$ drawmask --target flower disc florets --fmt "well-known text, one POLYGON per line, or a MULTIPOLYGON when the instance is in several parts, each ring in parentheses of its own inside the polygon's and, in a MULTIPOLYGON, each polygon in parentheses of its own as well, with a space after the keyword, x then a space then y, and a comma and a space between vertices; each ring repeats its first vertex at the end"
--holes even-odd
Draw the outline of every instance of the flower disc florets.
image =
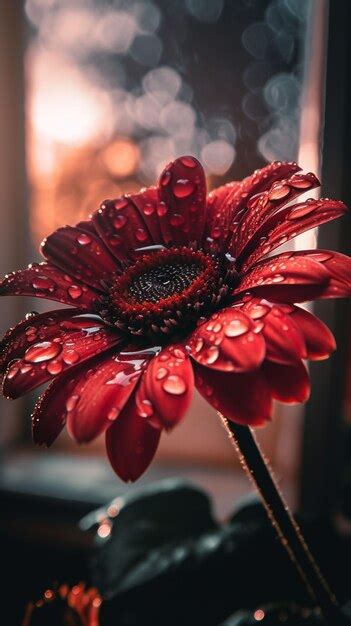
POLYGON ((237 276, 233 261, 190 249, 185 247, 161 250, 145 255, 131 266, 115 280, 110 290, 110 304, 107 318, 119 328, 135 335, 146 336, 161 339, 168 339, 170 334, 178 334, 186 329, 188 333, 201 315, 216 308, 227 296, 235 284, 237 276))

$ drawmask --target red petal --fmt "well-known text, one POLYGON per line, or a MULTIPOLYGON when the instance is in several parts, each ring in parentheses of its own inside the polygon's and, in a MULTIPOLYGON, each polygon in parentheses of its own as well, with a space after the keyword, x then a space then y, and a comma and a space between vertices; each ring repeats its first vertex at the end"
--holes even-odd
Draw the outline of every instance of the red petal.
POLYGON ((0 284, 0 295, 17 295, 44 298, 64 303, 80 309, 88 309, 92 311, 96 310, 101 303, 101 294, 97 291, 78 280, 73 280, 69 275, 65 275, 61 270, 45 262, 40 264, 35 263, 28 266, 28 268, 14 272, 6 276, 0 284))
POLYGON ((117 270, 116 263, 108 251, 100 237, 77 227, 66 226, 58 229, 43 241, 41 245, 41 250, 43 255, 49 262, 58 267, 75 279, 81 280, 87 284, 101 291, 106 291, 105 283, 110 283, 114 274, 117 270))
POLYGON ((325 287, 322 293, 319 297, 324 298, 349 297, 351 294, 351 258, 343 254, 333 251, 316 249, 318 250, 307 250, 293 253, 295 256, 304 258, 307 256, 320 264, 323 268, 327 270, 330 278, 329 282, 325 287))
MULTIPOLYGON (((49 333, 47 337, 43 331, 43 340, 38 335, 26 350, 23 357, 11 362, 4 377, 3 392, 6 397, 15 398, 20 396, 37 387, 45 382, 71 368, 76 366, 120 342, 120 335, 114 330, 110 330, 98 316, 77 315, 68 320, 60 321, 56 327, 55 337, 49 333)), ((30 320, 27 326, 30 327, 30 320)))
POLYGON ((234 256, 238 258, 263 223, 285 205, 297 196, 319 185, 318 179, 311 173, 303 175, 297 173, 289 178, 282 179, 274 183, 269 190, 254 196, 247 202, 247 209, 237 228, 229 245, 228 250, 234 256))
POLYGON ((198 390, 210 404, 227 418, 240 424, 255 426, 259 426, 270 420, 272 408, 271 394, 261 370, 244 374, 234 374, 215 371, 196 364, 194 368, 195 372, 195 383, 198 390))
POLYGON ((253 291, 263 297, 276 302, 297 302, 320 297, 328 285, 330 275, 328 269, 316 260, 312 254, 304 254, 287 252, 261 261, 251 268, 243 277, 238 287, 234 290, 233 295, 249 291, 253 291))
POLYGON ((209 197, 207 221, 204 237, 204 245, 205 249, 214 250, 222 249, 225 245, 231 234, 236 231, 240 219, 246 211, 247 202, 252 196, 265 190, 271 186, 274 181, 287 177, 300 169, 296 163, 278 162, 274 162, 257 171, 239 183, 235 182, 211 192, 209 197))
POLYGON ((128 264, 135 259, 137 249, 155 244, 149 232, 142 215, 128 196, 124 196, 114 200, 107 200, 102 204, 100 209, 93 214, 93 221, 96 229, 105 244, 113 256, 119 260, 122 264, 128 264))
POLYGON ((290 364, 307 357, 306 348, 303 336, 298 326, 291 317, 290 313, 293 308, 289 305, 272 304, 265 300, 257 298, 253 298, 245 303, 242 310, 256 321, 257 326, 260 330, 266 342, 266 358, 276 362, 290 364))
POLYGON ((161 202, 164 202, 163 209, 164 215, 160 215, 160 223, 164 238, 168 244, 177 245, 186 245, 190 242, 201 242, 205 224, 206 212, 206 181, 202 166, 195 158, 188 156, 182 156, 167 166, 161 175, 159 182, 159 193, 161 202))
POLYGON ((155 428, 149 424, 148 420, 140 416, 135 401, 134 396, 132 396, 121 413, 118 418, 106 432, 106 447, 108 456, 111 464, 114 470, 121 479, 125 481, 136 481, 146 469, 152 460, 156 451, 161 433, 160 429, 155 428))
POLYGON ((73 374, 71 370, 65 374, 54 379, 45 391, 39 398, 32 414, 32 434, 34 442, 39 445, 51 446, 64 427, 66 422, 67 413, 66 406, 67 398, 69 397, 78 377, 82 375, 89 367, 89 363, 80 368, 76 368, 73 374))
POLYGON ((276 399, 286 403, 299 403, 307 401, 310 393, 310 385, 308 372, 301 361, 297 362, 293 365, 285 365, 279 364, 266 360, 261 368, 263 372, 272 395, 276 399))
POLYGON ((196 328, 192 334, 188 343, 191 351, 191 355, 198 363, 211 369, 230 372, 247 372, 258 368, 265 356, 265 343, 263 338, 252 319, 236 307, 229 307, 214 314, 205 322, 196 328))
POLYGON ((136 395, 136 401, 140 414, 149 419, 150 423, 157 427, 172 428, 182 419, 188 408, 193 394, 194 378, 192 365, 188 356, 181 345, 177 344, 165 348, 156 356, 152 360, 143 376, 140 386, 136 395))
POLYGON ((60 309, 40 314, 34 314, 20 322, 15 326, 7 331, 1 343, 1 347, 0 368, 6 368, 10 361, 23 355, 27 348, 40 338, 42 340, 57 336, 59 333, 59 322, 79 314, 79 310, 70 308, 68 309, 60 309))
POLYGON ((85 375, 78 378, 67 400, 66 407, 69 411, 67 417, 67 429, 72 438, 81 443, 90 441, 100 434, 117 419, 134 390, 136 384, 150 357, 140 354, 139 359, 136 355, 128 356, 121 353, 117 355, 103 356, 85 375))
POLYGON ((155 245, 160 244, 162 245, 167 243, 163 236, 160 223, 162 221, 162 217, 164 210, 164 206, 160 206, 158 188, 156 187, 150 187, 135 194, 129 194, 128 196, 138 210, 144 221, 155 245))
POLYGON ((256 261, 276 248, 292 238, 308 230, 316 227, 333 219, 340 217, 348 209, 342 202, 327 199, 311 200, 288 207, 276 213, 270 218, 264 222, 247 245, 242 252, 238 260, 240 264, 244 260, 242 267, 242 271, 246 270, 256 261))
POLYGON ((294 307, 290 315, 299 328, 304 338, 307 351, 307 358, 314 360, 321 360, 329 357, 330 355, 336 348, 335 340, 333 335, 326 325, 322 322, 314 315, 298 307, 294 307))

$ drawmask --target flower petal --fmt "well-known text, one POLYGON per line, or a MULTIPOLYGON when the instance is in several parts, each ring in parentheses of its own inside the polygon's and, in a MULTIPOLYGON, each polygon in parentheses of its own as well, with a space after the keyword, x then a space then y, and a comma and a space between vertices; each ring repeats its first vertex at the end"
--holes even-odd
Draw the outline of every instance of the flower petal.
POLYGON ((319 297, 324 298, 349 297, 351 294, 351 257, 334 251, 318 249, 316 250, 306 250, 293 253, 296 258, 309 258, 319 263, 322 267, 328 271, 329 277, 329 281, 322 293, 319 297))
POLYGON ((85 372, 89 369, 90 363, 84 363, 81 367, 75 368, 73 373, 71 370, 62 375, 55 378, 39 398, 32 414, 32 436, 35 443, 41 445, 51 446, 65 426, 67 415, 66 403, 71 394, 73 388, 80 376, 84 376, 85 372))
POLYGON ((214 314, 205 322, 196 328, 192 334, 188 343, 193 359, 202 365, 214 370, 233 372, 246 372, 251 371, 259 367, 265 356, 265 342, 260 332, 252 319, 237 307, 228 307, 214 314))
POLYGON ((307 357, 307 353, 303 335, 298 326, 292 318, 290 314, 294 307, 288 305, 271 304, 266 300, 257 298, 253 298, 244 303, 242 310, 253 319, 265 340, 266 344, 266 358, 279 363, 290 364, 307 357))
POLYGON ((80 313, 78 309, 60 309, 40 314, 31 314, 25 319, 7 331, 0 345, 0 369, 6 368, 10 361, 14 359, 22 356, 30 345, 40 338, 40 340, 48 339, 55 337, 59 334, 59 323, 63 320, 69 319, 80 313))
POLYGON ((193 368, 190 359, 181 344, 175 344, 165 348, 156 356, 152 359, 143 376, 136 395, 136 403, 139 408, 139 414, 147 419, 156 427, 169 429, 173 427, 182 419, 190 404, 193 392, 194 382, 193 368))
POLYGON ((326 325, 314 315, 305 310, 298 307, 294 307, 290 315, 291 317, 299 328, 304 338, 307 351, 307 358, 313 360, 321 360, 329 357, 332 352, 336 349, 336 343, 333 335, 326 325))
POLYGON ((81 280, 85 283, 101 291, 106 291, 105 283, 109 284, 114 274, 118 268, 115 261, 107 249, 100 237, 77 227, 66 226, 55 231, 44 240, 41 245, 41 251, 46 260, 58 267, 75 279, 81 280))
POLYGON ((160 215, 161 211, 159 210, 161 228, 167 244, 178 245, 186 245, 193 242, 201 242, 205 224, 206 212, 206 181, 202 166, 194 157, 182 156, 167 166, 161 175, 159 182, 159 194, 160 200, 163 204, 164 215, 160 215))
POLYGON ((93 288, 87 286, 84 282, 77 280, 73 281, 71 277, 49 263, 42 263, 33 263, 24 269, 7 275, 0 283, 0 295, 4 296, 11 295, 17 295, 44 298, 64 303, 80 309, 88 309, 92 311, 96 310, 101 302, 101 294, 93 288))
POLYGON ((308 372, 300 360, 293 365, 285 365, 279 364, 266 360, 263 365, 262 369, 273 398, 283 402, 292 404, 304 402, 308 400, 310 392, 310 384, 308 372))
POLYGON ((256 232, 266 220, 278 211, 288 202, 289 202, 297 196, 315 187, 319 186, 319 180, 311 173, 306 174, 295 174, 288 178, 282 179, 273 183, 269 190, 260 193, 250 198, 247 204, 247 210, 241 220, 228 246, 228 251, 235 257, 239 257, 245 247, 249 245, 256 232))
POLYGON ((108 456, 113 469, 121 479, 127 482, 137 480, 140 476, 145 471, 152 460, 157 448, 161 434, 161 430, 150 425, 147 419, 139 415, 138 408, 135 403, 134 393, 127 403, 117 419, 106 432, 106 447, 108 456))
POLYGON ((242 278, 238 287, 233 291, 233 295, 240 294, 251 290, 256 294, 274 302, 299 302, 322 296, 330 281, 330 274, 327 268, 317 261, 313 254, 304 254, 287 252, 261 261, 253 266, 242 278))
POLYGON ((260 369, 253 372, 242 374, 236 374, 217 371, 195 364, 194 368, 195 374, 195 385, 203 397, 217 410, 227 418, 239 424, 254 426, 262 425, 271 419, 272 404, 271 395, 265 377, 260 369))
POLYGON ((99 210, 94 213, 92 218, 96 229, 104 243, 114 257, 119 260, 122 265, 129 264, 136 258, 136 249, 155 244, 139 210, 127 195, 114 200, 106 200, 101 206, 99 210))
POLYGON ((79 377, 71 391, 66 403, 67 415, 67 428, 71 437, 80 443, 93 440, 115 421, 119 416, 135 387, 151 355, 127 356, 122 353, 101 357, 84 375, 79 377))
POLYGON ((160 224, 164 211, 164 206, 160 203, 158 189, 157 187, 149 187, 136 194, 129 194, 128 196, 138 210, 144 221, 155 245, 162 245, 167 243, 163 236, 160 224))
POLYGON ((274 162, 259 170, 258 170, 240 182, 235 182, 211 192, 209 196, 205 233, 204 234, 204 249, 217 251, 224 248, 228 243, 229 238, 235 233, 240 219, 245 214, 248 200, 254 195, 262 192, 267 189, 276 181, 289 176, 300 169, 296 163, 286 162, 274 162))
MULTIPOLYGON (((108 328, 98 316, 76 315, 68 320, 62 320, 55 327, 55 336, 48 330, 48 335, 42 334, 43 340, 37 333, 35 339, 25 351, 22 357, 11 361, 5 374, 3 384, 3 394, 9 398, 17 398, 71 368, 75 367, 122 341, 120 335, 114 330, 108 328)), ((27 327, 31 326, 29 321, 27 327)))
POLYGON ((287 241, 308 230, 314 228, 331 220, 338 218, 346 212, 347 208, 345 204, 339 201, 324 199, 316 200, 310 199, 305 202, 284 208, 273 215, 263 223, 241 253, 238 262, 241 265, 242 271, 246 271, 251 265, 259 259, 287 241))

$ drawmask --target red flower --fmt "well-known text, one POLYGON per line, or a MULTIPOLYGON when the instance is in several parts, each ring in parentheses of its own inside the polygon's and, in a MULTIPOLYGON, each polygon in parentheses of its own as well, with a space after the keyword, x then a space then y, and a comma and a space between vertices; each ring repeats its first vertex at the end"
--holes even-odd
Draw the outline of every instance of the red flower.
POLYGON ((0 287, 2 295, 25 295, 52 299, 75 307, 28 317, 5 335, 2 352, 3 394, 13 399, 53 379, 40 399, 33 413, 33 434, 35 442, 50 446, 66 423, 70 434, 77 442, 88 442, 106 430, 107 453, 114 469, 123 480, 135 480, 145 470, 154 455, 162 430, 172 428, 181 420, 190 403, 194 385, 209 402, 231 420, 256 427, 270 419, 273 398, 289 403, 306 401, 309 393, 309 378, 302 359, 324 359, 336 348, 333 336, 321 321, 293 303, 319 298, 342 297, 351 294, 351 259, 337 252, 318 250, 287 252, 269 258, 267 254, 296 235, 342 215, 347 209, 342 202, 331 200, 310 200, 291 205, 293 198, 319 184, 314 174, 300 174, 297 164, 275 162, 242 181, 222 186, 207 197, 203 168, 194 158, 185 156, 166 166, 157 188, 143 189, 140 193, 106 201, 88 221, 58 229, 42 243, 42 253, 47 261, 6 276, 0 287))

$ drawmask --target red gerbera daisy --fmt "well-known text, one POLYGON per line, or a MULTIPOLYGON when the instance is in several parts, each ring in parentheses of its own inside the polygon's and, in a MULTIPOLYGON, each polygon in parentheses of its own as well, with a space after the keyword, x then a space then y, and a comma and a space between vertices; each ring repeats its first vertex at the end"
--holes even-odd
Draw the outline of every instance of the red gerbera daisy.
POLYGON ((275 162, 241 181, 224 185, 207 196, 203 168, 195 158, 184 155, 166 167, 157 186, 104 203, 88 221, 59 229, 42 242, 42 253, 47 261, 6 276, 1 285, 2 295, 25 295, 52 299, 75 307, 29 316, 5 335, 2 352, 3 392, 8 399, 17 397, 53 379, 33 412, 33 434, 35 442, 50 446, 66 423, 70 434, 77 442, 88 442, 105 430, 108 456, 117 474, 124 480, 135 480, 146 469, 156 450, 162 430, 174 427, 183 417, 189 405, 194 387, 218 410, 237 423, 258 426, 270 419, 273 398, 289 403, 306 401, 309 393, 309 378, 302 359, 324 359, 335 349, 334 337, 321 321, 293 303, 319 298, 342 297, 351 294, 351 259, 339 253, 323 250, 289 252, 267 257, 278 246, 302 232, 342 215, 347 209, 341 201, 312 199, 291 206, 294 197, 320 184, 312 173, 302 174, 295 163, 275 162))

